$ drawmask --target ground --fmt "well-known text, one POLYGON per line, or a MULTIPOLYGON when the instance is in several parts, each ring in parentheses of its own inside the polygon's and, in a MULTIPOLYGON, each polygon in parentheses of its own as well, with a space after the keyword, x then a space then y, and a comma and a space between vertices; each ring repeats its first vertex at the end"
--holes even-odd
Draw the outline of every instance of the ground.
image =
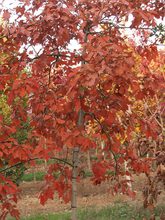
MULTIPOLYGON (((90 183, 90 178, 83 179, 81 183, 78 184, 78 206, 82 208, 89 207, 96 207, 101 208, 99 207, 107 206, 116 202, 123 202, 134 203, 138 206, 142 206, 143 201, 142 194, 142 189, 145 184, 145 180, 143 176, 136 178, 135 186, 137 193, 135 200, 133 200, 125 195, 119 194, 114 196, 110 193, 108 193, 109 183, 104 183, 100 185, 95 186, 90 183)), ((70 204, 65 204, 61 199, 60 201, 56 195, 54 200, 48 200, 45 206, 40 205, 38 200, 39 194, 42 189, 44 185, 44 181, 37 181, 35 182, 24 182, 20 185, 21 193, 21 198, 18 203, 18 207, 21 212, 21 216, 27 216, 39 214, 56 213, 54 212, 66 211, 70 210, 70 204)), ((158 203, 163 204, 165 197, 165 193, 162 193, 159 198, 158 203)))

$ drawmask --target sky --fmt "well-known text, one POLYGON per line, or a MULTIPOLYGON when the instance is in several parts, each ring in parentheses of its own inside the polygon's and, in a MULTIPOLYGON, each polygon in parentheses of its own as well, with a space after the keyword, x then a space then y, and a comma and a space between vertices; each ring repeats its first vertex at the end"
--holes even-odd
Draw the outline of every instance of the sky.
MULTIPOLYGON (((0 0, 0 10, 1 8, 6 9, 11 9, 11 10, 16 7, 20 4, 18 0, 0 0)), ((79 50, 81 47, 81 46, 74 38, 72 41, 71 39, 69 46, 68 44, 68 49, 71 51, 75 50, 79 50)), ((38 45, 35 47, 35 51, 37 52, 40 51, 41 47, 42 46, 38 45)), ((15 15, 14 14, 11 18, 11 22, 14 22, 17 16, 15 15)), ((32 50, 33 50, 33 49, 29 47, 29 51, 32 50)))
POLYGON ((15 8, 19 3, 19 1, 17 0, 0 0, 0 7, 2 7, 8 9, 10 8, 11 10, 14 6, 15 8))
MULTIPOLYGON (((10 9, 14 8, 20 4, 21 4, 19 0, 0 0, 0 10, 1 8, 6 9, 10 9)), ((71 41, 68 47, 71 51, 75 50, 79 50, 81 46, 80 46, 76 40, 71 40, 71 41)), ((141 38, 138 39, 138 36, 133 36, 133 33, 136 33, 130 29, 125 29, 124 32, 124 34, 130 38, 135 38, 137 43, 139 42, 140 43, 139 39, 141 38)), ((128 22, 124 24, 125 26, 129 27, 131 23, 132 18, 132 14, 131 16, 130 14, 128 22)), ((14 22, 16 18, 16 15, 13 15, 11 19, 11 22, 14 22)), ((165 26, 165 17, 163 21, 159 20, 157 20, 157 23, 163 23, 165 26)), ((165 45, 158 45, 159 49, 165 49, 165 45)))

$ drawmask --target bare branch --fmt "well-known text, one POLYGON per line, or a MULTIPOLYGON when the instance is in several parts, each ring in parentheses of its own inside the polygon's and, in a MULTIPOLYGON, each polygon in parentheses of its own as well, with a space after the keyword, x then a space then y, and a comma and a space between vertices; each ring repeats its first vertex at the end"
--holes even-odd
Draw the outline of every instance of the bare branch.
MULTIPOLYGON (((5 168, 1 170, 0 169, 0 173, 3 173, 7 171, 8 170, 12 169, 13 168, 21 165, 29 162, 32 161, 40 159, 41 158, 32 158, 26 161, 17 163, 11 166, 5 168)), ((59 161, 60 162, 68 165, 72 167, 73 167, 73 165, 67 161, 59 158, 53 157, 50 158, 50 159, 59 161)))

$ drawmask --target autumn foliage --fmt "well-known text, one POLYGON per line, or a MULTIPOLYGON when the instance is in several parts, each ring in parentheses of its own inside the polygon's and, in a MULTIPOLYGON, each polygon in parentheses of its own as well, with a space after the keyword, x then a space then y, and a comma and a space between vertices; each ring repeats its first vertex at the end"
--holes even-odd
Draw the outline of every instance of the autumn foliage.
MULTIPOLYGON (((162 96, 164 89, 164 63, 165 57, 163 52, 158 51, 156 44, 162 42, 162 35, 156 36, 151 44, 148 40, 157 26, 156 19, 161 19, 164 14, 162 1, 155 2, 138 0, 101 1, 97 0, 91 1, 86 0, 58 1, 54 0, 44 1, 25 1, 17 1, 20 3, 14 10, 17 16, 12 24, 11 19, 13 11, 2 9, 4 23, 1 27, 0 45, 1 49, 0 72, 0 95, 6 97, 6 106, 10 107, 9 116, 10 120, 6 120, 4 112, 0 110, 0 173, 0 197, 2 209, 1 220, 9 213, 19 220, 19 213, 16 208, 17 198, 19 194, 17 186, 4 174, 7 169, 18 164, 33 164, 36 158, 48 160, 54 158, 54 164, 50 166, 45 178, 46 182, 45 188, 41 194, 40 201, 42 205, 49 199, 53 199, 55 190, 67 203, 71 197, 72 163, 69 159, 68 153, 78 145, 80 153, 99 148, 100 153, 92 164, 93 177, 92 182, 96 185, 108 179, 112 182, 112 192, 121 191, 133 197, 135 193, 131 191, 124 176, 128 174, 131 178, 134 173, 144 173, 148 176, 153 168, 153 164, 160 154, 164 152, 163 142, 164 134, 164 101, 162 96), (24 124, 28 122, 28 131, 25 138, 18 142, 18 132, 24 129, 24 124), (141 137, 157 144, 150 147, 138 144, 141 137), (80 46, 79 50, 73 50, 68 46, 73 39, 77 41, 80 46), (128 39, 125 29, 129 29, 137 38, 128 39), (101 147, 101 140, 105 145, 103 150, 101 147), (132 23, 124 29, 128 21, 132 23), (104 150, 104 158, 101 154, 104 150), (125 162, 128 166, 125 170, 125 162), (58 176, 54 175, 59 172, 58 176), (137 42, 139 38, 141 42, 137 42)), ((156 164, 164 165, 165 160, 163 156, 162 161, 156 164)))

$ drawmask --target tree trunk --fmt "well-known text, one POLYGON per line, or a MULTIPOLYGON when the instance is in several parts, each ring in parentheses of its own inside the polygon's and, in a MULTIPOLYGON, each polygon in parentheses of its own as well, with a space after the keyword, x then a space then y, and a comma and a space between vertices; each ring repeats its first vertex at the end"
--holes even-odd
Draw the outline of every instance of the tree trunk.
POLYGON ((33 177, 32 175, 33 181, 34 182, 36 182, 36 169, 33 165, 32 170, 32 171, 33 177))
POLYGON ((88 150, 87 153, 87 158, 88 170, 91 171, 91 161, 90 154, 90 150, 88 150))
MULTIPOLYGON (((127 185, 132 192, 132 188, 131 177, 129 175, 125 175, 126 180, 128 181, 127 184, 127 185)), ((127 164, 127 161, 124 161, 124 165, 125 171, 129 171, 127 164)))
MULTIPOLYGON (((79 158, 79 152, 80 150, 79 146, 73 148, 73 161, 72 178, 72 195, 71 202, 72 216, 72 220, 77 220, 77 178, 78 174, 79 158)), ((80 129, 84 124, 84 112, 81 108, 78 114, 78 118, 77 125, 80 129)))
POLYGON ((77 220, 77 179, 78 171, 79 155, 79 147, 74 147, 73 152, 73 163, 72 178, 72 197, 71 202, 72 216, 72 220, 77 220))
MULTIPOLYGON (((77 145, 77 147, 74 147, 73 152, 73 161, 72 178, 72 197, 71 202, 72 216, 72 220, 77 220, 77 177, 78 173, 79 157, 79 153, 80 149, 77 145)), ((84 113, 83 109, 80 109, 78 113, 77 127, 80 128, 82 128, 84 125, 84 121, 85 111, 84 113)), ((85 32, 84 40, 85 44, 87 42, 88 34, 88 33, 90 26, 89 27, 87 23, 86 27, 84 27, 84 34, 85 32)), ((84 59, 82 62, 81 60, 81 65, 84 65, 85 63, 84 59)), ((85 52, 85 48, 82 53, 83 55, 85 52)), ((80 95, 80 99, 82 98, 80 95)))
POLYGON ((105 141, 103 140, 101 140, 101 147, 103 159, 105 160, 105 149, 104 151, 105 145, 105 141))

